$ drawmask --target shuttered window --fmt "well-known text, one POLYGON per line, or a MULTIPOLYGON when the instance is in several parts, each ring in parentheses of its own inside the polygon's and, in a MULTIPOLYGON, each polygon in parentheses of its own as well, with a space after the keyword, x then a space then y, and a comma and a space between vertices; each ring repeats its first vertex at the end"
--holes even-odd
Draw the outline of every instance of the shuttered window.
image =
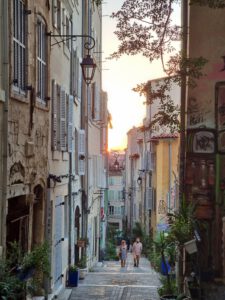
POLYGON ((78 141, 77 139, 78 147, 78 175, 85 175, 85 131, 83 130, 78 130, 78 141))
POLYGON ((52 150, 57 150, 58 134, 58 121, 57 119, 58 115, 57 111, 58 105, 57 101, 58 99, 57 90, 57 86, 55 80, 52 80, 52 102, 51 100, 52 106, 52 150))
POLYGON ((68 100, 68 105, 67 122, 67 138, 68 152, 73 152, 73 109, 74 97, 71 95, 69 95, 68 100))
POLYGON ((46 96, 47 84, 46 86, 47 80, 47 51, 46 30, 46 26, 44 20, 39 16, 38 15, 37 28, 37 96, 39 100, 45 104, 46 104, 46 96))
POLYGON ((92 90, 91 95, 92 93, 91 102, 91 109, 92 119, 98 121, 96 120, 100 120, 100 108, 101 110, 100 103, 100 92, 96 83, 95 81, 92 85, 92 90))
POLYGON ((81 78, 81 70, 79 58, 77 51, 73 50, 72 51, 71 68, 71 75, 72 73, 71 80, 71 94, 77 98, 79 101, 81 97, 81 83, 82 85, 81 78))
POLYGON ((147 187, 146 192, 146 209, 148 210, 152 210, 153 208, 153 191, 152 187, 147 187))
POLYGON ((61 87, 60 96, 60 112, 59 110, 60 116, 60 147, 62 151, 66 151, 67 141, 67 134, 66 117, 66 94, 65 90, 61 87))
POLYGON ((19 92, 25 92, 25 75, 26 71, 25 67, 26 63, 26 33, 25 8, 24 1, 20 0, 13 0, 13 84, 19 92))
POLYGON ((65 89, 56 84, 55 80, 52 80, 52 136, 51 141, 52 139, 52 150, 55 151, 55 150, 62 151, 66 151, 73 152, 73 96, 66 95, 65 89))

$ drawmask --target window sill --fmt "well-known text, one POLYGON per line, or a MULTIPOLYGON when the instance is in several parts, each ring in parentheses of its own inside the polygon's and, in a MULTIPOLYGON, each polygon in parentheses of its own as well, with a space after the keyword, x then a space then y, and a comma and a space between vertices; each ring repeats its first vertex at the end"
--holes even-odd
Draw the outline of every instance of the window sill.
POLYGON ((61 153, 62 152, 56 150, 52 151, 52 160, 54 160, 59 161, 61 158, 61 153))
POLYGON ((49 111, 49 105, 47 100, 45 103, 41 100, 42 99, 36 98, 36 106, 35 104, 36 108, 47 111, 49 111))
POLYGON ((69 159, 69 153, 67 152, 62 152, 62 160, 64 161, 68 161, 69 159))
POLYGON ((11 94, 10 93, 11 99, 12 97, 15 101, 16 100, 20 101, 24 103, 28 103, 28 98, 26 93, 25 92, 21 92, 14 87, 12 87, 11 94))

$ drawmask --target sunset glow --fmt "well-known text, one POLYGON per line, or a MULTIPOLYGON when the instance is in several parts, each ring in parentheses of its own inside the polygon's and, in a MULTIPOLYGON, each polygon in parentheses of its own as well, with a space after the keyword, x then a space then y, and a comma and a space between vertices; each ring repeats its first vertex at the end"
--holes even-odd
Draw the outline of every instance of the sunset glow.
POLYGON ((113 129, 109 129, 109 149, 115 148, 122 149, 126 147, 126 134, 131 127, 140 125, 145 114, 144 97, 141 97, 136 93, 131 90, 139 83, 142 83, 154 78, 159 77, 163 75, 160 62, 157 62, 150 64, 149 60, 141 56, 124 56, 118 60, 108 60, 107 57, 117 49, 118 42, 115 35, 113 33, 116 28, 116 24, 114 20, 109 17, 113 11, 119 10, 124 0, 118 0, 116 1, 110 1, 104 4, 103 5, 103 85, 103 90, 107 92, 109 101, 108 106, 110 112, 112 116, 113 129))

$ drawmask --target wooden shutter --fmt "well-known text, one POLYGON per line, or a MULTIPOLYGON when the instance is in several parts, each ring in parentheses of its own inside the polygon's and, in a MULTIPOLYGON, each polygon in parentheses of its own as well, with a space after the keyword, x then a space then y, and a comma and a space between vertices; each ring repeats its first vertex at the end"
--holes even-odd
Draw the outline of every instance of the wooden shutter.
POLYGON ((61 87, 60 96, 60 145, 61 151, 66 151, 67 139, 67 134, 66 117, 66 94, 64 89, 62 88, 61 87))
POLYGON ((152 187, 147 187, 146 190, 146 209, 148 210, 152 210, 153 208, 153 191, 152 187))
POLYGON ((58 137, 57 130, 58 125, 57 122, 57 86, 55 80, 52 80, 52 102, 51 100, 52 106, 52 150, 57 150, 57 135, 58 137))
POLYGON ((79 130, 78 133, 78 174, 81 175, 85 175, 85 143, 85 131, 83 130, 79 130))
POLYGON ((71 95, 69 95, 68 100, 68 114, 67 112, 68 119, 67 117, 68 123, 67 138, 68 152, 72 152, 73 150, 73 109, 74 97, 71 95))

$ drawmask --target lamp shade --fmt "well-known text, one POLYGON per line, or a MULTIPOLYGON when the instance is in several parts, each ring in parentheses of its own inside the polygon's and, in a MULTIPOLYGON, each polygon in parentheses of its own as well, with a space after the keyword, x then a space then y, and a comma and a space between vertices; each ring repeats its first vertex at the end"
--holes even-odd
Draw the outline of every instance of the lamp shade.
POLYGON ((88 53, 86 57, 85 57, 80 65, 81 65, 83 77, 87 85, 89 85, 93 79, 96 67, 96 65, 93 60, 91 56, 88 53))
POLYGON ((139 186, 140 185, 142 184, 142 178, 140 176, 137 178, 137 182, 139 186))

